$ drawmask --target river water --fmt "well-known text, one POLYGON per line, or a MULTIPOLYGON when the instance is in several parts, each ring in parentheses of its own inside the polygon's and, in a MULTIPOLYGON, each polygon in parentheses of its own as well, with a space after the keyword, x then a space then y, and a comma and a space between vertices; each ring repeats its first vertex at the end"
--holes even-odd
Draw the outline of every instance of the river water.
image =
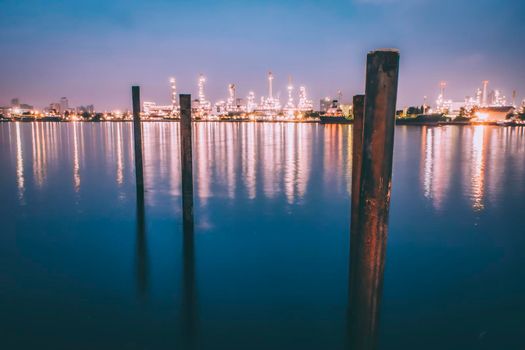
MULTIPOLYGON (((192 245, 183 244, 178 123, 143 123, 145 200, 143 211, 137 207, 134 173, 132 123, 0 123, 0 213, 0 349, 193 349, 345 349, 348 340, 348 280, 352 145, 352 126, 284 123, 195 123, 194 130, 195 231, 192 245)), ((378 335, 379 349, 522 349, 525 345, 525 253, 525 128, 474 126, 419 127, 397 126, 395 142, 393 185, 385 276, 378 335)))

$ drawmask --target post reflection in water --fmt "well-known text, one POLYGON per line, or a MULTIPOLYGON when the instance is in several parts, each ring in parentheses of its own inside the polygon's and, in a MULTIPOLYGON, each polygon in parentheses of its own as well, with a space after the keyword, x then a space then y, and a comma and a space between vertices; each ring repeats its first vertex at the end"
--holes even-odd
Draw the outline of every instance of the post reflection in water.
MULTIPOLYGON (((193 221, 183 223, 183 240, 182 283, 182 303, 181 307, 182 319, 181 340, 183 349, 196 349, 197 345, 196 341, 197 337, 197 293, 195 273, 195 257, 194 234, 194 228, 193 221)), ((188 210, 187 207, 182 210, 188 210)))
POLYGON ((147 299, 148 291, 148 267, 147 244, 147 236, 145 216, 144 193, 145 192, 137 190, 136 195, 136 272, 137 290, 139 297, 143 300, 147 299))

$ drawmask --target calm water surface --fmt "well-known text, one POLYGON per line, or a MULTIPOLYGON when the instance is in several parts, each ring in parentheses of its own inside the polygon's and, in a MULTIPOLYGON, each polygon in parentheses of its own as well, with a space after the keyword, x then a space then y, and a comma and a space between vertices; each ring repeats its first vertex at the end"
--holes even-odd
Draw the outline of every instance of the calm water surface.
MULTIPOLYGON (((0 210, 2 219, 0 239, 0 349, 185 349, 345 349, 347 318, 352 126, 337 125, 240 123, 197 123, 194 127, 195 239, 192 246, 183 245, 178 123, 144 123, 145 197, 144 218, 136 203, 133 160, 132 125, 128 123, 1 123, 0 128, 0 210)), ((380 349, 524 349, 525 333, 525 128, 451 127, 396 127, 393 191, 379 339, 380 349)))

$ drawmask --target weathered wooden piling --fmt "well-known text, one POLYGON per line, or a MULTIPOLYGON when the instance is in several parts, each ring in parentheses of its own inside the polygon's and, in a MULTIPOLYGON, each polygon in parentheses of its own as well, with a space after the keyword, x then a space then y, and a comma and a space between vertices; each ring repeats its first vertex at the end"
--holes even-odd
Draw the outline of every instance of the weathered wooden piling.
MULTIPOLYGON (((359 214, 360 177, 361 173, 362 161, 364 114, 365 95, 357 95, 353 97, 353 124, 352 147, 352 186, 351 209, 351 229, 350 256, 356 256, 352 251, 356 247, 354 231, 356 233, 359 214)), ((350 276, 353 276, 351 271, 353 264, 350 264, 350 276)))
POLYGON ((192 148, 192 130, 191 107, 191 94, 180 94, 180 135, 181 163, 182 195, 183 217, 183 224, 186 228, 190 226, 193 227, 193 193, 192 148))
POLYGON ((144 192, 143 167, 142 144, 142 133, 140 117, 140 86, 132 86, 132 102, 133 120, 134 142, 135 171, 136 179, 136 186, 137 192, 144 192))
POLYGON ((182 305, 182 317, 183 323, 181 339, 183 349, 197 349, 197 315, 196 311, 197 298, 195 276, 195 258, 194 235, 193 200, 192 142, 191 94, 180 94, 180 133, 181 163, 182 195, 183 217, 183 274, 182 305))
POLYGON ((366 86, 361 166, 357 217, 357 222, 352 226, 351 239, 351 269, 349 297, 350 321, 350 343, 352 349, 375 349, 377 345, 377 331, 385 262, 391 187, 395 118, 399 64, 399 52, 395 50, 381 50, 370 52, 367 57, 366 86))
POLYGON ((132 86, 132 102, 133 122, 134 144, 135 171, 136 179, 136 210, 137 220, 136 243, 136 272, 138 293, 141 298, 145 298, 147 293, 147 287, 148 273, 146 249, 146 231, 145 218, 144 195, 143 165, 142 144, 142 131, 140 117, 140 86, 132 86))

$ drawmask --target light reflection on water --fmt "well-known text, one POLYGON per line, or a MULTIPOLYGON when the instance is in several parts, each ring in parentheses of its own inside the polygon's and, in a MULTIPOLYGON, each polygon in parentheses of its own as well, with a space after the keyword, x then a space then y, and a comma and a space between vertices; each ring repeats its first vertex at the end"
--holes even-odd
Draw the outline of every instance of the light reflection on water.
POLYGON ((22 205, 24 204, 24 188, 25 184, 24 175, 24 161, 22 148, 22 144, 20 132, 20 124, 16 122, 16 164, 17 184, 19 200, 22 205))
MULTIPOLYGON (((276 194, 284 193, 289 204, 297 203, 304 197, 310 179, 314 142, 319 128, 308 124, 198 123, 194 127, 194 159, 196 171, 197 195, 203 206, 211 196, 235 199, 238 194, 254 199, 261 195, 273 199, 276 194), (211 193, 212 183, 222 188, 219 193, 211 193), (256 183, 262 181, 262 190, 256 183)), ((450 195, 453 179, 462 179, 461 190, 476 212, 484 209, 487 196, 496 202, 503 181, 505 163, 514 159, 523 149, 523 130, 517 129, 474 126, 461 128, 451 127, 421 127, 420 180, 424 195, 438 211, 442 209, 450 195), (500 156, 498 151, 510 154, 510 159, 500 156), (459 162, 460 167, 455 167, 455 162, 459 162)), ((75 192, 80 191, 83 160, 89 152, 97 149, 97 142, 101 140, 105 164, 115 164, 108 167, 117 185, 122 186, 132 173, 132 130, 128 124, 112 123, 101 128, 83 123, 71 123, 69 132, 63 133, 68 126, 49 123, 35 123, 24 125, 15 122, 16 158, 16 178, 20 201, 22 204, 26 185, 26 163, 31 163, 33 185, 38 189, 45 185, 50 167, 72 152, 72 181, 75 192), (92 149, 85 149, 84 139, 92 140, 92 149), (23 149, 32 149, 29 160, 23 149)), ((180 196, 180 175, 179 126, 175 123, 144 123, 145 178, 150 204, 154 204, 156 195, 166 191, 173 196, 180 196), (159 188, 156 183, 169 183, 168 189, 159 188)), ((350 195, 351 132, 343 133, 342 126, 328 125, 323 127, 323 167, 324 185, 340 187, 344 184, 350 195)), ((515 165, 523 171, 523 162, 515 165)))
MULTIPOLYGON (((202 349, 215 349, 219 343, 230 349, 300 348, 305 349, 342 349, 346 322, 349 215, 352 154, 352 126, 280 123, 194 123, 195 240, 181 240, 179 124, 162 122, 143 124, 145 197, 135 196, 132 123, 78 123, 1 123, 0 159, 3 163, 0 210, 6 215, 0 242, 0 263, 3 267, 0 308, 11 317, 0 321, 13 343, 33 341, 66 349, 79 339, 94 348, 111 343, 113 348, 139 347, 162 348, 178 344, 179 329, 189 329, 202 349), (33 322, 29 328, 43 330, 39 337, 24 337, 27 322, 33 322), (52 338, 61 329, 68 328, 70 337, 52 338), (106 336, 108 329, 116 334, 110 341, 106 336)), ((485 332, 489 348, 510 348, 522 337, 525 283, 517 277, 524 263, 525 242, 518 217, 525 208, 525 128, 505 128, 481 126, 451 127, 397 127, 392 204, 379 348, 474 348, 481 345, 479 334, 485 332)))

